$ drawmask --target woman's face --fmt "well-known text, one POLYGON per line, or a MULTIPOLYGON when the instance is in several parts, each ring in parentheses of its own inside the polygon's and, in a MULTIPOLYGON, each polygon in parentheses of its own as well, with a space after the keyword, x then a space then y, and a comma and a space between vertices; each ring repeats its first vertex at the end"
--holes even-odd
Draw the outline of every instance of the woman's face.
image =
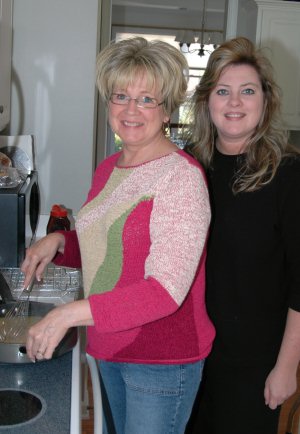
POLYGON ((239 65, 231 65, 225 68, 220 76, 216 86, 212 91, 209 98, 209 108, 211 119, 217 129, 218 135, 218 145, 221 151, 234 154, 242 152, 245 148, 248 139, 255 130, 261 118, 264 105, 264 96, 259 76, 255 69, 252 66, 245 64, 239 65))
POLYGON ((163 105, 156 106, 155 108, 144 108, 138 107, 135 98, 147 97, 148 98, 154 98, 158 103, 162 102, 161 97, 155 88, 149 88, 145 75, 138 75, 133 84, 128 85, 126 89, 115 87, 113 93, 119 94, 118 98, 122 99, 126 96, 132 98, 127 105, 120 105, 109 102, 109 122, 112 129, 121 139, 125 146, 136 147, 140 148, 147 145, 154 145, 160 141, 164 136, 162 130, 162 124, 170 119, 165 113, 163 109, 163 105))

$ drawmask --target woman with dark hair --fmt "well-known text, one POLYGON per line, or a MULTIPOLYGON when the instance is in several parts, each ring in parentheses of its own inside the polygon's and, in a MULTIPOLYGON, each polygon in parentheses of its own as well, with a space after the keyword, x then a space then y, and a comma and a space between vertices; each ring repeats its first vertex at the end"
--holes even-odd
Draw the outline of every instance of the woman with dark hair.
POLYGON ((201 405, 194 410, 199 419, 195 422, 194 432, 204 434, 276 434, 281 404, 296 390, 296 375, 300 354, 300 162, 298 151, 289 144, 287 134, 280 123, 280 91, 274 80, 270 62, 248 39, 240 37, 225 42, 211 54, 204 74, 195 92, 192 103, 192 124, 189 135, 190 146, 189 151, 195 155, 207 170, 212 209, 212 220, 208 248, 207 273, 207 310, 217 330, 212 352, 206 362, 203 381, 199 395, 201 405))

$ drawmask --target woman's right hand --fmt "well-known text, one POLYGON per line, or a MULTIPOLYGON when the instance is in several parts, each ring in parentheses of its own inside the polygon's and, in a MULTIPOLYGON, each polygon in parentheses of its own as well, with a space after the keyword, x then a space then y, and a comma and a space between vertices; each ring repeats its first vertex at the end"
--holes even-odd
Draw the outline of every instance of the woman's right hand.
POLYGON ((43 272, 46 267, 52 260, 58 252, 62 253, 64 252, 65 238, 63 234, 58 232, 54 232, 44 237, 31 246, 27 249, 25 258, 21 266, 21 271, 25 274, 24 287, 26 288, 34 277, 39 281, 42 279, 43 272))

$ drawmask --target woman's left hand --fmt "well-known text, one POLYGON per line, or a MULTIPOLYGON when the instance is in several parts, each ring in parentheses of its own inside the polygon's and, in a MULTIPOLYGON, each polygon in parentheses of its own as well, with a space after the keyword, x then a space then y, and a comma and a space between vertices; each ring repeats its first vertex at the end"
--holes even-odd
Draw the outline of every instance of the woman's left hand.
POLYGON ((26 347, 28 357, 34 362, 37 360, 47 359, 51 358, 55 349, 66 333, 69 327, 66 320, 67 316, 65 310, 65 305, 56 308, 51 311, 42 319, 31 327, 28 332, 26 347))
POLYGON ((264 395, 265 399, 265 403, 272 409, 276 409, 280 405, 287 399, 296 391, 297 385, 297 379, 295 373, 287 370, 286 372, 283 370, 275 366, 268 376, 265 385, 264 395))
POLYGON ((68 303, 57 307, 52 310, 43 318, 29 329, 26 344, 26 349, 28 357, 34 362, 38 360, 51 358, 55 349, 62 339, 70 327, 91 325, 94 325, 94 323, 88 299, 84 299, 68 303))

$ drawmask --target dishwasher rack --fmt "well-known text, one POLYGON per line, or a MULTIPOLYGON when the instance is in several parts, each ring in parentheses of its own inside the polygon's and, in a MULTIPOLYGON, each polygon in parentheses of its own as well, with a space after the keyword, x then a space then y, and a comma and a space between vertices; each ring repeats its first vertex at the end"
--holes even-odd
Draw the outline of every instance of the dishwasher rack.
MULTIPOLYGON (((35 281, 31 292, 30 301, 49 302, 56 304, 54 305, 64 304, 68 302, 76 300, 82 297, 82 278, 81 271, 78 269, 65 267, 57 267, 50 264, 46 268, 41 281, 35 281)), ((14 299, 20 299, 24 285, 24 275, 19 268, 2 268, 1 271, 9 286, 14 299)))

